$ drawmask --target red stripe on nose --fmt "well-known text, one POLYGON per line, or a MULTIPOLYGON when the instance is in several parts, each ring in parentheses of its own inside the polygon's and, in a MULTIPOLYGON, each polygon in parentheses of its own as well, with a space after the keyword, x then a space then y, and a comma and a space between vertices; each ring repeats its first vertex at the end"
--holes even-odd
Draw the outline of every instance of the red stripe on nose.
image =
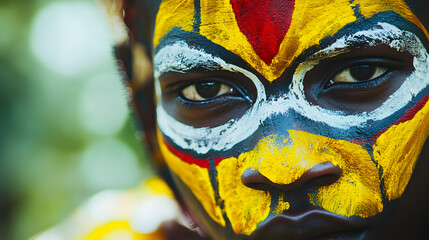
POLYGON ((259 56, 267 65, 271 64, 272 60, 276 55, 279 49, 281 43, 290 26, 294 9, 295 1, 293 0, 274 0, 270 1, 258 0, 230 0, 238 25, 241 31, 245 36, 255 51, 259 56))

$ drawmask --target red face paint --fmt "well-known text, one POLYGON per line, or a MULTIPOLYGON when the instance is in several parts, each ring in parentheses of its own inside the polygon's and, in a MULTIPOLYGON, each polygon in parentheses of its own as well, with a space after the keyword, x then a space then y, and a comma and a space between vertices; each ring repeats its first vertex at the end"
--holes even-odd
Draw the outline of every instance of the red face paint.
POLYGON ((240 29, 261 59, 269 66, 279 50, 280 45, 290 26, 294 9, 295 1, 291 0, 282 1, 282 0, 267 1, 251 0, 230 0, 238 25, 240 29))
MULTIPOLYGON (((182 152, 176 149, 172 146, 170 144, 167 140, 163 139, 164 144, 165 144, 169 151, 184 161, 190 164, 194 164, 200 167, 208 169, 210 166, 210 160, 209 158, 205 159, 199 159, 192 156, 188 154, 182 152)), ((224 161, 225 157, 221 157, 219 158, 213 158, 215 168, 223 159, 224 161)))

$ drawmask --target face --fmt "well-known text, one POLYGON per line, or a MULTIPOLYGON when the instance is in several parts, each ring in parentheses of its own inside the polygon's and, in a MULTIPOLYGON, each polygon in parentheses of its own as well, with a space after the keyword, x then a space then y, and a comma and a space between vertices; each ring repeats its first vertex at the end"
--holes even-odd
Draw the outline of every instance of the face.
POLYGON ((409 8, 417 3, 401 0, 274 1, 202 0, 171 1, 163 0, 156 16, 153 41, 153 60, 157 106, 157 136, 162 155, 192 217, 214 239, 314 239, 319 237, 353 239, 393 236, 419 234, 428 209, 423 200, 429 189, 429 180, 424 173, 429 160, 428 146, 424 146, 429 134, 429 65, 427 25, 409 8))

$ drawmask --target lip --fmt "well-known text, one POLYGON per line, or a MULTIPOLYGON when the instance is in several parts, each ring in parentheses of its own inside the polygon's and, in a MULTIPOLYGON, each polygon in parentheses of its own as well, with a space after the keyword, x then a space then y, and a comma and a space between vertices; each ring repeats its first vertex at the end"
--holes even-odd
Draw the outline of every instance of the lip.
POLYGON ((316 239, 320 240, 327 239, 362 239, 366 232, 366 228, 361 218, 355 217, 350 218, 337 215, 336 214, 321 210, 311 210, 298 215, 276 215, 272 217, 269 217, 261 223, 257 230, 252 234, 251 239, 259 240, 268 239, 274 240, 279 239, 286 239, 295 240, 316 239))

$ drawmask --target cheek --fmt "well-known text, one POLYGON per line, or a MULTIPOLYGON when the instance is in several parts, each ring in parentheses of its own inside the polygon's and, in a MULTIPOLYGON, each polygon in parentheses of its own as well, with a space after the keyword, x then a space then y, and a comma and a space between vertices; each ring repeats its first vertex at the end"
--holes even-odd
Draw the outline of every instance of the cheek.
POLYGON ((412 119, 398 124, 391 127, 379 136, 373 147, 374 151, 374 160, 381 166, 382 172, 382 177, 384 180, 384 189, 389 200, 392 200, 400 197, 403 193, 410 179, 423 145, 429 134, 429 102, 427 102, 429 96, 427 96, 420 104, 425 104, 423 108, 416 113, 412 119))
POLYGON ((199 166, 195 164, 186 162, 184 161, 176 155, 172 153, 164 141, 162 135, 158 130, 157 134, 158 140, 163 157, 170 169, 188 186, 195 196, 203 206, 205 210, 209 215, 212 219, 222 226, 225 226, 225 221, 222 215, 222 212, 219 206, 216 204, 215 193, 213 186, 210 180, 209 169, 204 167, 199 166))
POLYGON ((191 157, 170 148, 164 140, 158 129, 158 140, 162 154, 168 166, 190 189, 212 219, 222 226, 227 226, 224 217, 224 213, 226 214, 233 230, 237 234, 244 234, 249 235, 256 229, 257 225, 267 217, 270 212, 271 198, 269 192, 255 190, 244 186, 241 181, 241 175, 247 167, 236 158, 231 158, 223 159, 215 168, 211 168, 205 164, 200 166, 194 163, 197 161, 206 161, 204 160, 190 160, 191 157), (215 185, 218 189, 214 188, 215 185))
POLYGON ((219 186, 219 195, 223 202, 225 211, 227 216, 230 221, 233 231, 238 234, 239 233, 249 235, 254 231, 259 223, 265 219, 270 214, 271 196, 267 191, 261 191, 250 188, 242 184, 241 179, 241 175, 247 168, 243 161, 241 161, 240 158, 231 158, 225 159, 217 166, 219 186))

